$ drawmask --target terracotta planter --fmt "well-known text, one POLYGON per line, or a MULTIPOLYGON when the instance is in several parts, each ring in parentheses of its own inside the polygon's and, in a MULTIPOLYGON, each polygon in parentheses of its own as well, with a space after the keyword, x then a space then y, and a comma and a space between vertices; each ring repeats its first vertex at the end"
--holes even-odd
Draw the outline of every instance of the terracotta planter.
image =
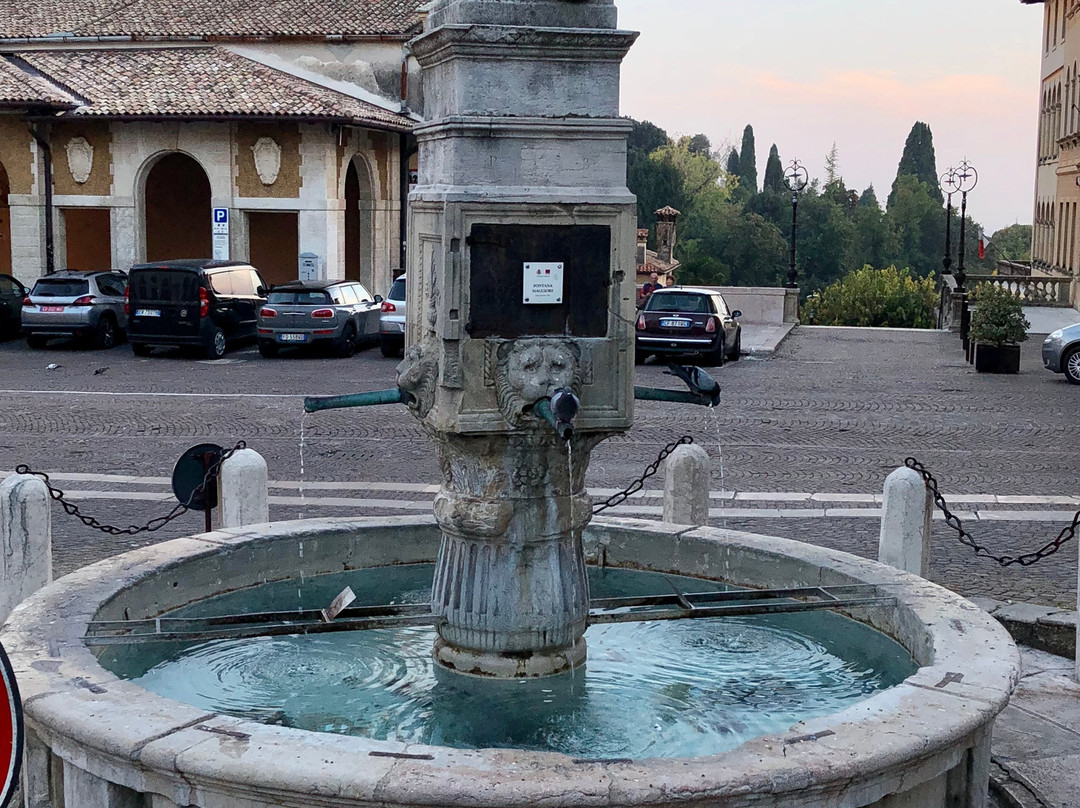
POLYGON ((974 364, 977 372, 994 373, 1004 373, 1015 374, 1019 372, 1020 362, 1020 345, 1015 345, 993 346, 994 345, 973 344, 974 364))

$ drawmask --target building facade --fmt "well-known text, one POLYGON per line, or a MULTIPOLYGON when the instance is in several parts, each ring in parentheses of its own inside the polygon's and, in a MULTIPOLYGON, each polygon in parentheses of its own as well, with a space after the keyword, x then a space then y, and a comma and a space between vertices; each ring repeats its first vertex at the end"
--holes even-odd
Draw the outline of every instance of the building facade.
POLYGON ((416 161, 411 135, 422 101, 405 45, 423 26, 418 1, 360 3, 329 0, 305 10, 283 0, 245 7, 206 0, 140 0, 105 11, 93 0, 32 6, 12 0, 0 1, 0 269, 27 283, 53 269, 124 269, 142 261, 212 257, 251 261, 272 284, 294 279, 303 271, 323 278, 352 278, 383 294, 403 264, 404 208, 411 160, 416 161))
POLYGON ((1080 289, 1077 279, 1080 274, 1080 222, 1077 215, 1080 210, 1080 54, 1080 0, 1020 0, 1025 4, 1042 5, 1044 17, 1041 42, 1042 59, 1035 201, 1033 224, 1032 271, 1037 274, 1073 277, 1071 300, 1074 307, 1080 303, 1080 289))

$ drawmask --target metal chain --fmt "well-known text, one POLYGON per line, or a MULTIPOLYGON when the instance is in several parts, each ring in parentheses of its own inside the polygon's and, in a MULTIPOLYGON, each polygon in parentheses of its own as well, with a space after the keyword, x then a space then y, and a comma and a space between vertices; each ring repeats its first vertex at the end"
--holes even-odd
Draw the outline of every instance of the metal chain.
POLYGON ((65 512, 77 518, 87 527, 111 535, 136 535, 140 533, 156 531, 190 510, 192 504, 216 478, 223 463, 239 450, 246 448, 246 442, 241 440, 233 448, 223 451, 221 455, 207 470, 201 483, 195 487, 185 502, 178 503, 167 515, 152 519, 144 526, 133 525, 123 528, 105 524, 95 518, 82 513, 77 505, 65 499, 64 492, 51 484, 47 473, 33 471, 26 463, 16 466, 15 473, 36 476, 44 481, 53 500, 59 502, 65 512))
POLYGON ((1073 538, 1080 523, 1080 510, 1075 514, 1071 523, 1062 530, 1055 539, 1036 551, 1014 556, 997 556, 976 542, 974 538, 963 527, 960 520, 950 511, 944 498, 939 490, 937 480, 917 459, 910 457, 905 460, 905 465, 922 476, 927 488, 931 493, 936 505, 944 515, 946 523, 957 532, 960 542, 974 550, 977 555, 994 561, 1004 568, 1016 564, 1026 567, 1054 554, 1066 543, 1073 538))
POLYGON ((592 514, 597 514, 609 508, 617 506, 642 489, 645 481, 657 473, 661 464, 678 446, 692 444, 695 440, 690 436, 683 436, 678 440, 668 445, 661 450, 656 460, 646 468, 643 474, 622 491, 613 495, 602 503, 593 508, 592 514))

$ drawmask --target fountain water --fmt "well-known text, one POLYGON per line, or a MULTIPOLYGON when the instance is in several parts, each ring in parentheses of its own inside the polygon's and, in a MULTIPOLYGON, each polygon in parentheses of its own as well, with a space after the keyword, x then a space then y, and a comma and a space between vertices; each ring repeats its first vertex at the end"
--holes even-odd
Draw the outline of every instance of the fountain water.
MULTIPOLYGON (((989 760, 989 729, 1014 685, 1019 660, 1006 633, 973 606, 924 581, 841 553, 750 534, 592 517, 584 481, 591 451, 603 440, 631 428, 633 396, 714 404, 718 392, 706 375, 688 372, 689 393, 633 389, 635 201, 624 186, 627 122, 618 118, 619 65, 636 35, 617 30, 614 0, 435 0, 411 51, 422 67, 427 121, 418 128, 420 183, 410 197, 408 349, 395 390, 362 396, 366 403, 405 402, 435 443, 444 475, 433 518, 309 520, 212 533, 142 549, 80 571, 37 594, 17 609, 2 633, 22 686, 30 730, 27 791, 30 805, 75 808, 177 807, 258 808, 273 806, 401 806, 674 805, 982 808, 989 760), (164 624, 173 611, 221 594, 242 591, 248 607, 260 610, 261 584, 359 570, 433 562, 434 670, 464 688, 534 686, 555 692, 554 674, 581 675, 591 603, 586 560, 591 557, 613 567, 681 575, 743 587, 816 590, 866 583, 894 605, 841 609, 900 643, 919 668, 895 687, 826 715, 810 712, 720 755, 718 746, 681 751, 698 757, 660 760, 649 744, 629 746, 634 759, 611 759, 601 741, 557 752, 442 746, 430 737, 351 737, 270 723, 222 713, 220 705, 180 704, 109 673, 85 641, 108 622, 164 624)), ((468 703, 481 724, 494 711, 483 689, 468 703)), ((299 652, 304 668, 336 664, 299 652)), ((694 677, 710 685, 710 661, 694 677)), ((317 729, 341 726, 338 714, 317 729)))

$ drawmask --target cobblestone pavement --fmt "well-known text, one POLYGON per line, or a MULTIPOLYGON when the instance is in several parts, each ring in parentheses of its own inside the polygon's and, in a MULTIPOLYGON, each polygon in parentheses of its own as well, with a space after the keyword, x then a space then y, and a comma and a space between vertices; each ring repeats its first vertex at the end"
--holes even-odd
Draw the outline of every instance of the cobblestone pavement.
MULTIPOLYGON (((885 476, 913 454, 936 474, 947 496, 1034 495, 1045 499, 1032 502, 981 502, 980 514, 1009 510, 1008 521, 978 521, 971 530, 997 554, 1041 547, 1064 526, 1052 520, 1079 496, 1075 463, 1080 436, 1074 422, 1080 390, 1040 367, 1038 337, 1024 346, 1022 373, 1013 377, 978 375, 965 363, 956 337, 936 332, 878 331, 799 327, 769 360, 744 359, 717 370, 724 401, 715 412, 687 405, 638 404, 635 429, 598 447, 588 474, 589 487, 619 489, 639 474, 664 445, 684 434, 694 436, 714 457, 713 491, 755 492, 760 498, 738 503, 738 517, 723 515, 729 503, 714 501, 714 524, 808 541, 870 557, 876 554, 878 524, 864 513, 798 518, 788 494, 879 494, 885 476)), ((431 498, 395 484, 437 484, 438 468, 430 442, 403 407, 385 407, 300 415, 304 394, 337 394, 393 386, 395 362, 368 350, 349 360, 313 357, 264 360, 252 348, 233 352, 220 362, 199 361, 174 352, 137 360, 124 344, 109 352, 72 350, 68 345, 34 352, 18 341, 0 344, 0 470, 24 462, 45 471, 167 478, 178 455, 193 443, 211 441, 227 446, 242 438, 268 459, 271 479, 295 484, 272 509, 272 518, 401 511, 403 499, 422 509, 431 498), (347 494, 366 498, 364 506, 320 505, 314 483, 368 481, 394 484, 389 490, 347 494), (304 433, 304 479, 311 502, 298 498, 301 428, 304 433)), ((1077 552, 1074 545, 1032 568, 1004 568, 975 558, 938 523, 934 530, 933 578, 964 594, 1075 607, 1077 552)), ((98 536, 59 512, 54 523, 54 553, 58 574, 128 548, 147 538, 98 536)), ((170 502, 131 498, 129 491, 168 491, 167 487, 100 481, 61 482, 64 488, 95 488, 117 498, 86 500, 83 508, 115 524, 141 523, 170 509, 170 502)), ((151 541, 200 531, 202 514, 188 514, 150 537, 151 541)), ((679 387, 660 367, 650 364, 637 368, 638 384, 679 387)))

